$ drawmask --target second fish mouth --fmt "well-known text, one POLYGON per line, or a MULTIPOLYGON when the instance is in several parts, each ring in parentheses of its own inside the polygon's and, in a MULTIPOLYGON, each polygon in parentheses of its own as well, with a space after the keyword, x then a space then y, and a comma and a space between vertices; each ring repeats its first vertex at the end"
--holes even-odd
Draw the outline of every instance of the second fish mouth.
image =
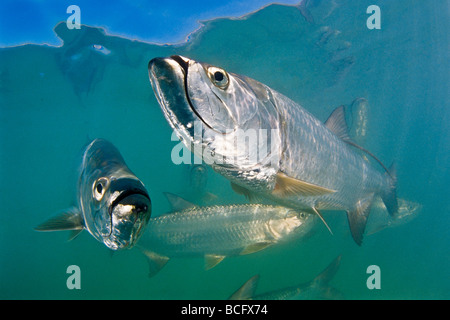
POLYGON ((112 203, 109 209, 109 211, 110 215, 111 215, 117 205, 123 201, 125 199, 130 196, 135 195, 141 195, 148 199, 150 203, 151 200, 147 192, 143 190, 137 189, 130 189, 128 190, 122 191, 112 203))

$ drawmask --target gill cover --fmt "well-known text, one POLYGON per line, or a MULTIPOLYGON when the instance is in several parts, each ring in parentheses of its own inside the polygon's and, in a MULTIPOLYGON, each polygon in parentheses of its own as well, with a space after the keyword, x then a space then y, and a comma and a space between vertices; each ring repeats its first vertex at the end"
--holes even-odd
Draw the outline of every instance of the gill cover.
POLYGON ((258 100, 252 89, 243 81, 234 74, 229 74, 223 69, 204 64, 190 60, 186 82, 186 93, 195 112, 206 126, 220 133, 228 133, 238 128, 245 127, 247 122, 253 119, 258 109, 258 100), (239 110, 235 109, 238 101, 239 110))

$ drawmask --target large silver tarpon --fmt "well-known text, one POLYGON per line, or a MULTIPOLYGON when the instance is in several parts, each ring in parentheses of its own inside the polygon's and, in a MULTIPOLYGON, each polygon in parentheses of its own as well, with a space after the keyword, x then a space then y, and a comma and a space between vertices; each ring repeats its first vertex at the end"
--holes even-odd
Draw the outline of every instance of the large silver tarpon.
POLYGON ((356 243, 361 244, 372 201, 381 196, 390 214, 395 214, 397 208, 395 172, 378 170, 362 154, 364 150, 351 141, 348 135, 343 108, 337 108, 324 124, 296 103, 265 85, 247 77, 227 72, 221 68, 179 56, 167 58, 154 58, 149 63, 149 77, 157 99, 167 120, 183 143, 199 157, 232 182, 233 189, 248 196, 257 194, 285 206, 306 209, 321 216, 320 210, 343 210, 347 212, 351 232, 356 243))

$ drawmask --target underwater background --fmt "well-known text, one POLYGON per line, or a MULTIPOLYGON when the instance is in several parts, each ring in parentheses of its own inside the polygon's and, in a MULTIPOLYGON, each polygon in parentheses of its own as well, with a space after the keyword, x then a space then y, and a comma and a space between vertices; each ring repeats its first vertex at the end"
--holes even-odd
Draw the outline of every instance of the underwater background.
MULTIPOLYGON (((349 299, 450 299, 450 187, 449 20, 450 6, 447 0, 423 1, 412 0, 330 1, 311 0, 292 5, 256 3, 256 8, 245 7, 239 0, 227 5, 227 11, 218 5, 208 13, 201 27, 191 25, 193 17, 182 12, 200 10, 201 2, 181 2, 162 13, 172 23, 152 25, 151 13, 123 22, 124 30, 108 29, 108 18, 119 20, 112 7, 106 10, 96 26, 85 25, 84 14, 92 14, 90 4, 81 5, 81 29, 68 29, 65 20, 70 16, 64 11, 71 3, 59 4, 61 23, 51 25, 60 43, 37 42, 32 44, 13 44, 15 29, 1 23, 0 74, 0 299, 226 299, 253 275, 260 274, 259 293, 310 281, 338 255, 342 256, 340 269, 330 284, 349 299), (395 160, 398 177, 398 197, 421 205, 420 213, 408 223, 365 236, 361 248, 352 241, 344 211, 324 215, 334 234, 318 223, 312 236, 304 241, 291 242, 250 255, 227 258, 213 269, 205 271, 203 258, 173 259, 153 278, 149 278, 146 258, 136 249, 112 253, 85 231, 69 243, 67 232, 39 233, 32 229, 60 211, 75 204, 78 168, 84 146, 93 138, 106 138, 120 150, 129 167, 145 184, 152 200, 153 216, 170 211, 162 192, 176 193, 195 203, 203 203, 202 192, 217 195, 213 203, 246 203, 245 198, 233 192, 228 181, 209 168, 200 192, 193 192, 190 165, 174 165, 171 159, 172 149, 178 144, 158 105, 148 79, 147 64, 151 58, 178 54, 256 79, 294 100, 323 122, 337 106, 344 105, 350 110, 354 99, 365 98, 364 121, 365 133, 359 142, 388 165, 395 160), (69 265, 78 265, 81 271, 81 290, 69 290, 66 285, 69 265), (381 7, 381 28, 370 30, 366 24, 370 4, 381 7), (381 273, 381 289, 368 289, 366 282, 370 275, 366 271, 371 264, 379 266, 381 273), (140 26, 146 35, 141 38, 126 28, 127 24, 140 26), (192 28, 188 38, 179 31, 192 28), (223 17, 225 12, 232 13, 233 17, 223 17)), ((12 16, 19 5, 34 2, 7 2, 2 7, 1 17, 12 16)), ((37 21, 48 23, 44 14, 37 21)))

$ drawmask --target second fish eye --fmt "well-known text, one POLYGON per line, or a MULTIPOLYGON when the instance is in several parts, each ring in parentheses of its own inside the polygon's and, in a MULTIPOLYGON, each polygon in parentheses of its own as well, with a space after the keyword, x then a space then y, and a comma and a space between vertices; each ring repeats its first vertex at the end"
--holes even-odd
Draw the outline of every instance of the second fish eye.
POLYGON ((107 178, 101 177, 103 178, 99 178, 94 184, 93 189, 93 194, 94 198, 98 201, 100 201, 103 197, 109 181, 107 178))

